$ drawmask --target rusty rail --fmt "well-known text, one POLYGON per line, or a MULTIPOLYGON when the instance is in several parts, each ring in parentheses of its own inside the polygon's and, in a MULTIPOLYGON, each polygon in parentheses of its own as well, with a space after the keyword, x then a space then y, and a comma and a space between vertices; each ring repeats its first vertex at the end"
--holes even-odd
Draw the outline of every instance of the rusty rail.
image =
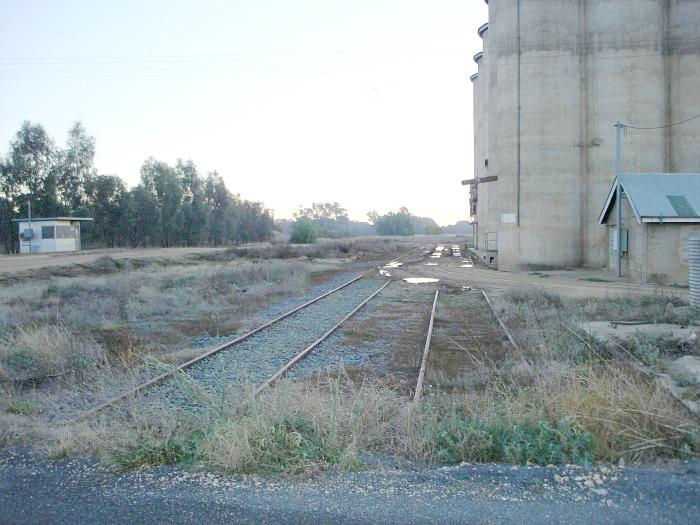
POLYGON ((505 324, 500 317, 496 311, 491 301, 485 291, 482 289, 481 291, 492 313, 511 344, 516 351, 520 350, 517 343, 505 324))
POLYGON ((176 373, 188 368, 197 363, 221 351, 231 347, 295 313, 340 290, 361 279, 363 275, 357 277, 297 307, 250 331, 205 353, 175 367, 168 371, 139 385, 108 400, 76 417, 74 421, 82 421, 88 419, 120 402, 132 397, 144 390, 153 386, 172 376, 176 373))
POLYGON ((256 396, 269 387, 286 374, 292 368, 298 364, 303 359, 314 349, 326 339, 346 321, 357 312, 392 282, 387 280, 379 289, 374 292, 342 319, 315 341, 308 346, 282 367, 259 387, 255 390, 254 395, 256 396))
POLYGON ((439 290, 436 290, 432 307, 423 354, 420 368, 415 390, 413 400, 415 402, 419 400, 422 394, 428 355, 432 335, 437 304, 438 300, 439 290))

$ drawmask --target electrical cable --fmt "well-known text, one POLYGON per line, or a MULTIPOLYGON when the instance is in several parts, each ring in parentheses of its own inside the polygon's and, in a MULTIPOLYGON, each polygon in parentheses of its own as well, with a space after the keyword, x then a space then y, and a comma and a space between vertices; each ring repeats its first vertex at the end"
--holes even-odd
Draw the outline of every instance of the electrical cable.
POLYGON ((686 123, 695 119, 700 118, 700 114, 694 116, 684 120, 677 122, 665 125, 649 127, 645 127, 635 126, 624 124, 622 125, 626 128, 642 130, 648 130, 661 129, 670 127, 686 123))

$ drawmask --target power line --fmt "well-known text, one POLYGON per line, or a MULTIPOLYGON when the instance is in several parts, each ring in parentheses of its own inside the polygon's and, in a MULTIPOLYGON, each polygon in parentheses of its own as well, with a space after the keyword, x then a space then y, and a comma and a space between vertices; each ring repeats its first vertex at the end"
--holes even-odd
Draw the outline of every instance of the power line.
POLYGON ((643 127, 628 125, 623 125, 624 127, 633 129, 644 130, 648 130, 661 129, 670 127, 686 123, 695 119, 700 118, 700 114, 694 116, 684 120, 666 125, 650 127, 643 127))

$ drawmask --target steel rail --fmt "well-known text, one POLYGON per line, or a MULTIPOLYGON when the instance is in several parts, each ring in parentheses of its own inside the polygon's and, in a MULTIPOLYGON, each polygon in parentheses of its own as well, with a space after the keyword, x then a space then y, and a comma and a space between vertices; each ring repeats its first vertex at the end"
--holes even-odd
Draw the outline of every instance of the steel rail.
POLYGON ((82 421, 88 419, 120 402, 132 397, 141 392, 167 379, 180 371, 184 370, 201 361, 215 354, 231 347, 303 309, 361 279, 365 275, 361 275, 297 307, 250 331, 196 357, 171 369, 166 372, 147 381, 100 404, 77 416, 74 421, 82 421))
POLYGON ((482 289, 481 291, 493 315, 496 319, 501 328, 507 337, 510 343, 516 351, 521 350, 505 324, 497 313, 491 301, 485 291, 482 289))
POLYGON ((427 363, 427 359, 431 341, 437 304, 438 300, 439 290, 436 290, 432 307, 423 354, 413 399, 414 402, 418 401, 422 394, 427 363))
POLYGON ((381 287, 366 298, 355 308, 341 320, 316 340, 299 353, 283 366, 260 386, 255 391, 253 395, 256 396, 269 387, 286 374, 289 370, 295 366, 342 325, 346 321, 350 318, 392 282, 387 280, 381 287))

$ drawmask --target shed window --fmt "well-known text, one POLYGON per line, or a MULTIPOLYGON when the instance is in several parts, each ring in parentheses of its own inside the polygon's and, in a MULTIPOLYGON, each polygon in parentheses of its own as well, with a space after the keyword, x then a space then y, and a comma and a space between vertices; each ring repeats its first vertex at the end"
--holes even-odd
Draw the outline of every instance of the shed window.
POLYGON ((42 235, 42 239, 54 239, 55 237, 55 227, 53 226, 42 226, 41 229, 42 235))
POLYGON ((57 238, 61 239, 76 238, 75 232, 75 228, 72 226, 58 225, 60 226, 56 226, 56 234, 57 238))

